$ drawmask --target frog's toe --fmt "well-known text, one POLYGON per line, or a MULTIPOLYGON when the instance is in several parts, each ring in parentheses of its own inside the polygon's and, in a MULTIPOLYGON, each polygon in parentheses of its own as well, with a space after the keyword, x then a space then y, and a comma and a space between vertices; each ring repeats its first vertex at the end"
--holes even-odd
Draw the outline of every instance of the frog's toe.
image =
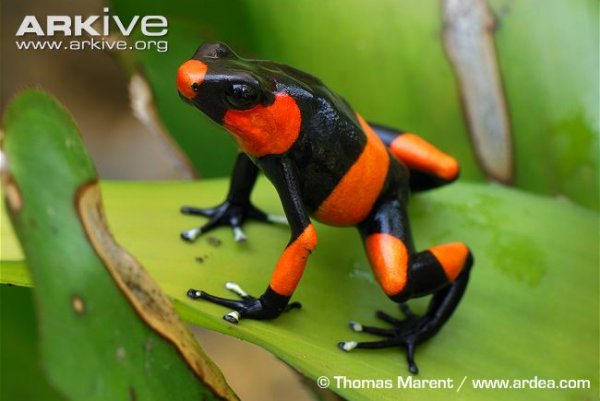
POLYGON ((247 241, 247 237, 243 230, 242 230, 241 226, 232 226, 233 233, 234 239, 235 242, 242 243, 247 241))
POLYGON ((193 215, 197 215, 207 217, 212 217, 215 212, 216 208, 200 208, 189 206, 183 206, 179 209, 182 214, 193 215))
POLYGON ((271 223, 286 225, 289 225, 287 218, 283 215, 277 215, 267 214, 266 216, 266 220, 271 223))
POLYGON ((338 348, 346 352, 349 352, 355 349, 375 349, 395 347, 401 347, 406 349, 406 355, 409 371, 414 374, 418 373, 418 368, 415 362, 414 357, 416 346, 431 336, 431 318, 427 316, 418 316, 411 311, 406 304, 401 304, 401 309, 406 319, 398 319, 382 311, 377 311, 376 316, 393 327, 383 328, 364 325, 355 321, 349 322, 349 328, 355 332, 362 332, 384 337, 382 340, 361 342, 353 341, 343 341, 338 343, 338 348))
POLYGON ((186 230, 180 233, 180 237, 184 240, 188 242, 192 242, 196 240, 199 236, 208 232, 215 228, 216 224, 211 221, 200 227, 196 227, 188 230, 186 230))
POLYGON ((415 313, 414 314, 406 302, 399 304, 400 309, 404 315, 407 319, 410 319, 418 317, 415 313))
POLYGON ((406 303, 401 303, 399 305, 402 312, 406 319, 399 319, 392 316, 380 310, 376 310, 376 316, 377 318, 390 324, 397 327, 401 326, 415 319, 419 316, 412 312, 412 311, 406 303))
POLYGON ((378 341, 369 341, 365 342, 349 341, 342 341, 337 344, 340 349, 346 352, 349 352, 355 349, 378 349, 396 347, 406 347, 406 355, 409 371, 414 374, 418 374, 418 368, 414 359, 415 350, 418 340, 413 337, 405 337, 401 335, 395 335, 378 341))
POLYGON ((182 232, 180 234, 181 239, 188 242, 192 242, 201 235, 201 229, 200 227, 196 227, 182 232))
POLYGON ((357 332, 362 332, 389 337, 394 336, 396 333, 393 328, 380 328, 371 326, 367 326, 362 324, 358 322, 353 321, 349 323, 349 327, 352 331, 357 332))

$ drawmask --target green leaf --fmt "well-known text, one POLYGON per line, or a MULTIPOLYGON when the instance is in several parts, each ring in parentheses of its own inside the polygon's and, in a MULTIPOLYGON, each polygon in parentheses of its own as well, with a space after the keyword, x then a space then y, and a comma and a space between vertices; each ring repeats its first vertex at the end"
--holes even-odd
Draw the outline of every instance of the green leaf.
POLYGON ((5 400, 28 400, 63 401, 64 399, 49 383, 39 364, 39 350, 33 302, 33 291, 29 288, 0 285, 0 325, 2 332, 0 339, 0 364, 3 368, 0 377, 0 399, 5 400))
POLYGON ((4 142, 9 168, 2 176, 8 211, 23 248, 32 274, 39 331, 41 359, 50 383, 70 400, 167 399, 237 399, 219 371, 205 355, 173 310, 168 300, 135 259, 116 244, 106 226, 95 171, 71 117, 54 99, 41 92, 32 91, 19 94, 8 107, 4 119, 6 130, 4 142))
MULTIPOLYGON (((419 249, 453 240, 464 240, 474 251, 476 262, 467 292, 455 315, 438 335, 418 349, 417 358, 421 371, 418 378, 453 378, 456 388, 465 375, 469 380, 461 390, 461 398, 475 400, 494 396, 499 390, 473 390, 469 382, 475 378, 531 379, 535 376, 551 379, 581 378, 591 380, 591 388, 567 392, 574 398, 595 398, 598 390, 598 215, 566 201, 551 200, 494 185, 457 183, 446 188, 413 197, 411 220, 419 249)), ((178 236, 179 231, 204 223, 204 219, 180 215, 177 210, 182 204, 213 205, 222 200, 227 188, 226 180, 206 180, 199 183, 160 183, 102 182, 101 187, 105 198, 108 219, 113 224, 115 237, 135 254, 174 302, 184 320, 262 345, 309 377, 344 375, 354 379, 395 379, 408 374, 402 350, 340 352, 335 345, 338 340, 370 340, 372 336, 352 333, 346 326, 351 319, 373 325, 382 325, 373 315, 378 308, 399 316, 398 308, 385 297, 374 281, 355 229, 339 229, 316 224, 320 244, 310 258, 306 273, 294 298, 303 303, 303 309, 290 312, 271 322, 242 321, 238 326, 225 323, 221 317, 227 310, 211 304, 187 299, 184 292, 191 286, 225 296, 224 282, 232 279, 254 294, 260 294, 266 286, 275 262, 288 239, 288 228, 249 223, 245 229, 249 239, 246 244, 234 243, 230 229, 219 229, 193 244, 182 242, 178 236)), ((344 397, 354 400, 391 399, 445 399, 456 390, 364 390, 332 388, 344 397)), ((273 213, 282 213, 277 196, 266 180, 260 180, 254 196, 255 203, 273 213)), ((565 399, 562 390, 506 390, 500 394, 533 400, 565 399)), ((423 301, 416 301, 417 309, 424 306, 423 301)))

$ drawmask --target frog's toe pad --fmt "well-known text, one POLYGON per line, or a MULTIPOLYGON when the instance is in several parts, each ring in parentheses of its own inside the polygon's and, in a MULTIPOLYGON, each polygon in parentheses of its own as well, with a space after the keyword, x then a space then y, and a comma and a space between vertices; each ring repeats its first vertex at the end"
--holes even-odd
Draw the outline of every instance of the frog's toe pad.
POLYGON ((363 325, 358 322, 352 321, 349 323, 349 327, 352 331, 357 332, 362 332, 363 330, 363 325))
POLYGON ((223 319, 233 324, 238 324, 241 318, 241 316, 239 312, 237 311, 233 311, 223 316, 223 319))
POLYGON ((225 284, 225 288, 230 291, 242 298, 252 297, 247 293, 247 292, 242 289, 240 285, 234 282, 226 282, 225 284))
POLYGON ((267 214, 266 216, 266 220, 271 223, 286 225, 289 225, 288 221, 286 217, 282 215, 277 215, 267 214))
POLYGON ((189 242, 193 242, 201 233, 201 229, 199 228, 192 228, 194 229, 187 230, 180 233, 180 237, 185 241, 189 242))
POLYGON ((198 299, 202 298, 202 291, 194 289, 189 289, 187 293, 187 296, 190 298, 194 299, 198 299))
POLYGON ((237 226, 233 226, 232 230, 233 230, 234 241, 238 243, 242 243, 247 241, 247 237, 241 227, 237 226))
POLYGON ((340 342, 337 344, 340 349, 346 352, 349 352, 357 347, 358 343, 355 341, 342 341, 344 342, 340 342))

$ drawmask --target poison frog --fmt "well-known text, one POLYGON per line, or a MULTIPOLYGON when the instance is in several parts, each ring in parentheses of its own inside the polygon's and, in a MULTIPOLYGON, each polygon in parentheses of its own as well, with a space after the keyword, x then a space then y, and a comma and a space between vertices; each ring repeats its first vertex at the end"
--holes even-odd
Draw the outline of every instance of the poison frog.
POLYGON ((417 251, 414 246, 407 212, 408 194, 438 187, 456 180, 460 169, 456 160, 415 134, 368 122, 339 95, 329 89, 318 78, 289 66, 273 62, 241 58, 223 43, 211 42, 199 46, 192 58, 179 67, 176 81, 180 97, 229 131, 239 146, 240 151, 235 163, 227 196, 223 203, 212 208, 182 207, 181 213, 209 217, 204 226, 182 232, 181 237, 188 242, 219 226, 232 226, 236 241, 246 240, 241 226, 248 220, 272 222, 277 220, 251 204, 250 196, 260 170, 270 180, 279 195, 292 236, 277 262, 265 292, 259 297, 250 296, 237 284, 227 282, 226 287, 237 295, 239 299, 220 298, 200 290, 190 289, 186 295, 194 299, 201 299, 232 309, 223 319, 236 324, 242 319, 273 319, 300 305, 290 300, 301 278, 309 256, 317 245, 317 235, 311 217, 325 224, 337 226, 355 226, 361 236, 372 271, 383 292, 400 307, 405 319, 399 319, 380 311, 375 315, 391 326, 386 328, 372 327, 350 322, 350 329, 382 336, 382 340, 366 342, 344 341, 337 344, 342 350, 405 347, 410 372, 417 373, 418 369, 414 359, 415 347, 437 333, 454 312, 466 289, 474 259, 469 249, 463 242, 452 242, 417 251), (408 299, 432 295, 427 311, 421 317, 414 314, 405 303, 408 299))

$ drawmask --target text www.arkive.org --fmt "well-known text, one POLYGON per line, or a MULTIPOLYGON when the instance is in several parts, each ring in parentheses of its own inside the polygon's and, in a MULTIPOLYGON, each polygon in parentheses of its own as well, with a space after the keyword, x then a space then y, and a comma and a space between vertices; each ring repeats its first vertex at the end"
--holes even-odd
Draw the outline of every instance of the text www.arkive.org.
POLYGON ((15 44, 19 50, 69 50, 73 51, 92 50, 114 50, 118 51, 129 50, 153 50, 164 54, 168 49, 168 42, 165 40, 138 40, 130 43, 125 40, 109 40, 90 38, 92 39, 72 40, 16 40, 15 44))

